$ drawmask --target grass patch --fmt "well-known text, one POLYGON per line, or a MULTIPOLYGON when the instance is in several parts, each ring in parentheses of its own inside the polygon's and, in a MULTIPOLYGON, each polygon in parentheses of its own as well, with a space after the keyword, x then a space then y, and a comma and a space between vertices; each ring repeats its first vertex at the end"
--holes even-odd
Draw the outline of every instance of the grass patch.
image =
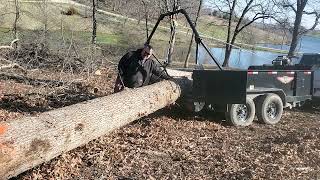
POLYGON ((2 27, 0 27, 0 38, 1 36, 0 41, 1 44, 5 44, 10 43, 13 39, 13 35, 11 31, 11 29, 2 27))
POLYGON ((320 38, 320 32, 316 31, 309 33, 310 36, 320 38))
POLYGON ((104 44, 116 45, 120 43, 121 41, 121 34, 110 34, 100 33, 98 34, 97 35, 97 43, 104 44))

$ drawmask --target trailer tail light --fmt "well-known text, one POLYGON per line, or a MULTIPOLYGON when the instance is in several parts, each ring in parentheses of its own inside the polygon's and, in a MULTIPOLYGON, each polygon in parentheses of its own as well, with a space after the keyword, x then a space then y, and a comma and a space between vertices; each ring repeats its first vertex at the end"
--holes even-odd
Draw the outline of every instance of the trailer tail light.
POLYGON ((304 74, 311 75, 311 72, 304 72, 304 74))
POLYGON ((248 71, 248 75, 255 75, 260 74, 258 72, 248 71))
POLYGON ((268 72, 269 75, 274 75, 278 73, 279 72, 273 71, 268 72))
POLYGON ((294 74, 296 73, 294 72, 287 72, 287 74, 295 75, 294 74))

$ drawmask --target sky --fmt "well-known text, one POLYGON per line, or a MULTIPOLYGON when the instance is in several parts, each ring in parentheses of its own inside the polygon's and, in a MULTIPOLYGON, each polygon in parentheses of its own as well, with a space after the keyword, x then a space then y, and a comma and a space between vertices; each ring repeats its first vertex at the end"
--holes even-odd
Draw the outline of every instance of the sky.
MULTIPOLYGON (((315 17, 314 15, 303 15, 301 25, 307 28, 308 28, 312 27, 314 23, 315 17)), ((316 0, 309 0, 308 4, 305 9, 305 10, 309 10, 309 11, 314 9, 314 6, 316 9, 317 7, 320 14, 320 1, 316 0)), ((209 7, 211 6, 212 8, 212 3, 209 1, 215 1, 213 0, 204 0, 204 6, 209 7)), ((290 13, 289 17, 292 23, 292 25, 295 19, 295 15, 292 11, 292 13, 290 13)), ((319 30, 320 30, 320 24, 314 29, 319 30)), ((243 0, 238 0, 238 2, 245 1, 243 0)), ((290 1, 294 2, 297 0, 291 0, 290 1)))

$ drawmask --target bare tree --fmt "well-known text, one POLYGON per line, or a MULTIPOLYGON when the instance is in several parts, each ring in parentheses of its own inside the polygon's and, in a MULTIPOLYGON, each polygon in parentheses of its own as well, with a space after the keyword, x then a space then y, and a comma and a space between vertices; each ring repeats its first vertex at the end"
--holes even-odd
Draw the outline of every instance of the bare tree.
MULTIPOLYGON (((176 35, 176 23, 177 15, 173 15, 171 16, 170 17, 170 37, 168 53, 167 55, 168 63, 171 63, 172 59, 173 51, 175 45, 176 35)), ((165 7, 167 12, 172 11, 174 11, 180 9, 180 0, 164 0, 165 7)))
POLYGON ((228 27, 226 43, 225 58, 223 64, 224 68, 225 67, 229 66, 229 61, 232 49, 238 35, 242 31, 253 23, 259 20, 270 18, 273 16, 274 10, 275 5, 269 0, 249 0, 245 1, 235 0, 212 0, 210 1, 214 8, 227 15, 228 19, 228 27), (233 25, 233 22, 236 22, 235 28, 233 25))
POLYGON ((20 17, 19 3, 18 0, 15 0, 15 18, 13 26, 14 39, 17 39, 18 38, 17 29, 17 24, 20 17))
POLYGON ((40 20, 42 22, 43 26, 43 32, 42 36, 43 34, 42 40, 45 46, 47 44, 47 40, 48 28, 48 7, 47 7, 48 5, 47 0, 41 0, 41 3, 39 3, 40 9, 42 14, 40 20))
MULTIPOLYGON (((194 40, 194 33, 192 33, 192 35, 189 46, 186 58, 184 65, 185 69, 186 68, 188 67, 188 63, 190 56, 191 51, 193 42, 194 40)), ((203 3, 203 0, 200 0, 200 3, 199 4, 197 13, 196 18, 194 22, 194 26, 196 27, 197 26, 197 22, 200 15, 201 7, 203 3)))
POLYGON ((297 45, 300 38, 309 31, 315 29, 315 28, 319 23, 320 13, 320 9, 317 10, 318 6, 314 6, 318 3, 319 5, 319 2, 315 0, 295 0, 295 2, 290 0, 284 0, 277 4, 284 8, 287 13, 293 12, 295 14, 295 18, 293 27, 291 44, 289 49, 288 56, 290 57, 294 56, 297 45), (314 18, 314 22, 312 26, 308 29, 303 29, 301 25, 302 18, 304 15, 313 17, 314 18), (287 12, 288 9, 292 11, 287 12))
POLYGON ((148 8, 148 3, 150 3, 146 0, 142 0, 143 8, 144 6, 145 18, 145 23, 146 35, 146 39, 149 37, 148 24, 149 13, 148 8))
POLYGON ((290 20, 288 16, 283 16, 288 14, 284 13, 282 13, 280 17, 273 17, 273 21, 274 20, 278 23, 276 24, 275 24, 273 28, 278 29, 282 35, 282 45, 286 44, 288 41, 289 32, 292 32, 292 28, 290 27, 294 26, 290 23, 290 20))
POLYGON ((92 39, 91 43, 94 44, 96 44, 96 35, 97 31, 96 33, 97 28, 96 13, 96 9, 97 11, 96 6, 96 0, 92 0, 92 21, 93 25, 92 30, 92 39))

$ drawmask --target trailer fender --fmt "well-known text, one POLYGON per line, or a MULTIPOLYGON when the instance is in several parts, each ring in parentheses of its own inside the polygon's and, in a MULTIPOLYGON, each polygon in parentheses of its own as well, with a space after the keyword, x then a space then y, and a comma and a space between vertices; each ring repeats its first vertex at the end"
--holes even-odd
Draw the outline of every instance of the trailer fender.
POLYGON ((262 88, 260 89, 256 89, 253 91, 247 91, 247 97, 248 97, 254 100, 258 97, 263 96, 267 94, 272 93, 278 95, 281 99, 283 104, 285 105, 286 103, 286 95, 282 89, 270 88, 262 88))

